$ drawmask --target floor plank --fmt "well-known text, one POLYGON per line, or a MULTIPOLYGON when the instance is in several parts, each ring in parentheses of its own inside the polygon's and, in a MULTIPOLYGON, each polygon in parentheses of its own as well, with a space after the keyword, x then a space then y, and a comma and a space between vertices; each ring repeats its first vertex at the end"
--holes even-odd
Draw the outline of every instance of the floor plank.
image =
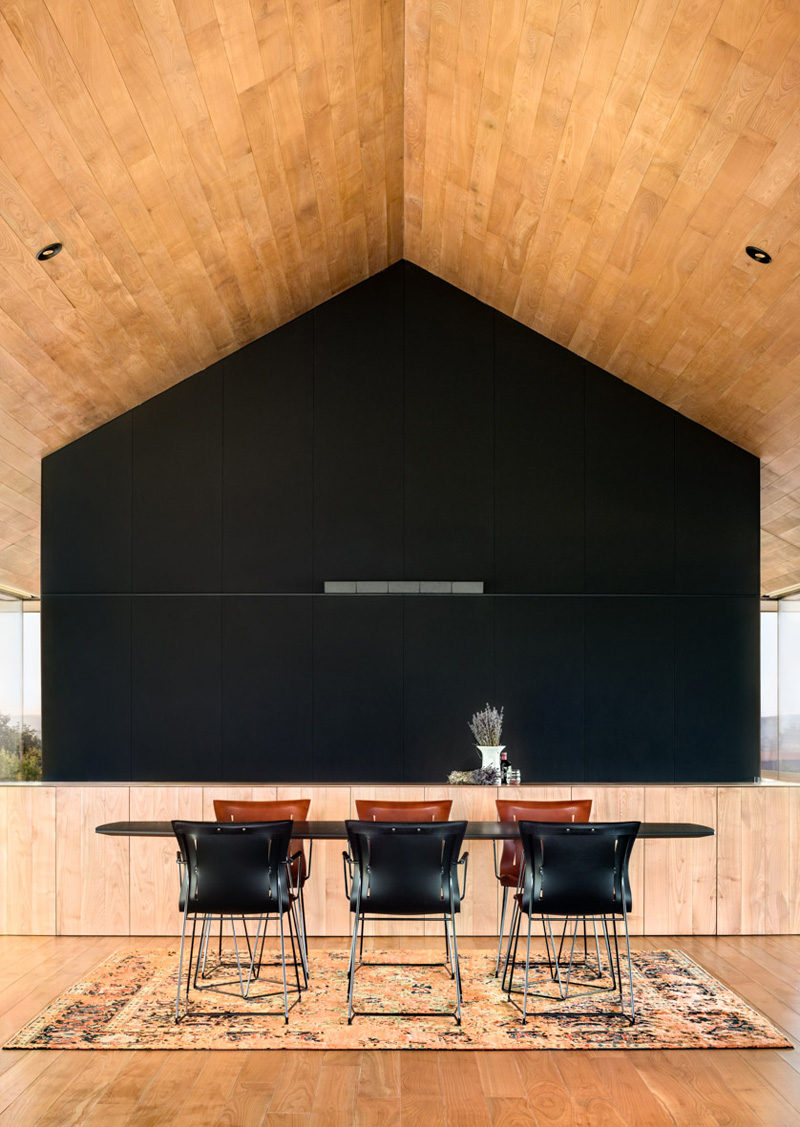
MULTIPOLYGON (((14 1050, 0 1054, 0 1127, 207 1127, 502 1127, 684 1127, 788 1127, 800 1122, 800 1054, 796 1050, 521 1052, 230 1051, 51 1052, 14 1050)), ((643 950, 678 946, 800 1041, 800 936, 741 937, 637 937, 634 945, 643 950)), ((0 1027, 8 1036, 65 987, 121 944, 114 937, 0 937, 0 1027)), ((151 949, 171 945, 172 939, 155 937, 136 942, 151 949)), ((382 947, 414 946, 415 941, 381 938, 382 947)), ((491 950, 491 940, 471 940, 466 947, 491 950)))

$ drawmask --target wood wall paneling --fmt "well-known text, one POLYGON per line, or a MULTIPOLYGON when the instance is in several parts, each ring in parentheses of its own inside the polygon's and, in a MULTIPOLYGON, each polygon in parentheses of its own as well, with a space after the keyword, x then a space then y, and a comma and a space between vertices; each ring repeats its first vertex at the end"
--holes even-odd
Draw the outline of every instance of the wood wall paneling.
MULTIPOLYGON (((572 797, 580 799, 592 798, 591 821, 643 821, 646 787, 609 786, 593 788, 589 786, 577 786, 572 788, 572 797)), ((644 930, 646 889, 645 880, 645 856, 642 842, 638 841, 634 845, 629 865, 632 901, 632 910, 628 920, 632 934, 642 934, 644 930)))
MULTIPOLYGON (((355 815, 355 797, 413 798, 454 797, 452 816, 491 820, 496 816, 495 797, 512 793, 498 788, 273 785, 240 787, 222 783, 206 787, 134 786, 46 787, 21 785, 0 787, 0 871, 6 892, 0 904, 0 934, 40 934, 177 935, 180 927, 176 846, 171 839, 117 838, 95 835, 95 826, 105 820, 190 818, 213 819, 214 797, 262 798, 310 796, 310 817, 340 819, 355 815)), ((796 842, 800 828, 800 787, 778 786, 521 786, 512 795, 521 799, 593 798, 592 820, 687 820, 709 825, 717 832, 712 838, 636 842, 631 867, 634 929, 647 934, 800 934, 800 901, 796 842)), ((315 843, 306 903, 311 935, 347 935, 351 918, 344 892, 341 841, 315 843)), ((492 935, 498 923, 499 896, 490 845, 471 842, 466 847, 470 853, 467 896, 461 913, 460 934, 492 935)), ((389 934, 407 934, 409 925, 401 922, 378 929, 389 934)), ((432 939, 441 933, 437 923, 429 928, 432 939)))
MULTIPOLYGON (((131 842, 130 863, 130 917, 131 935, 178 935, 181 927, 181 915, 179 909, 179 872, 176 860, 177 844, 174 839, 144 839, 131 842)), ((159 787, 130 787, 130 819, 135 820, 170 820, 175 819, 202 820, 204 816, 204 793, 201 787, 159 787)))
POLYGON ((56 789, 51 787, 1 786, 0 791, 0 875, 3 891, 0 901, 0 929, 6 934, 54 934, 56 919, 56 852, 57 848, 56 789))
POLYGON ((95 832, 95 826, 109 822, 129 820, 130 814, 130 793, 127 787, 60 787, 56 789, 56 935, 128 935, 131 931, 130 892, 131 839, 99 836, 95 832))
MULTIPOLYGON (((643 893, 644 897, 644 933, 649 934, 714 934, 717 930, 717 850, 716 838, 697 839, 651 840, 640 842, 637 848, 644 853, 643 893)), ((694 822, 713 827, 717 833, 717 787, 669 787, 645 788, 643 820, 657 822, 694 822)))
POLYGON ((680 7, 644 13, 626 3, 605 14, 595 0, 576 9, 557 4, 439 8, 429 0, 308 7, 257 11, 239 0, 199 17, 193 7, 93 0, 78 20, 67 3, 5 10, 0 31, 3 59, 2 269, 0 273, 0 521, 0 579, 37 592, 40 458, 404 256, 762 457, 763 583, 772 592, 800 579, 798 473, 797 286, 798 29, 795 10, 756 0, 743 18, 733 2, 688 19, 680 7), (56 237, 65 244, 63 253, 45 265, 35 262, 35 250, 56 237), (765 243, 775 258, 768 268, 743 255, 746 243, 765 243))

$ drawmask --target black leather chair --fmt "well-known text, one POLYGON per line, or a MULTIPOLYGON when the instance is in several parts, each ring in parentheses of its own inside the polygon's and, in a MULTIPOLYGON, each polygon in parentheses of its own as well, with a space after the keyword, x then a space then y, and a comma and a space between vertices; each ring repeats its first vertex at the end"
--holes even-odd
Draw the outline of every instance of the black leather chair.
MULTIPOLYGON (((346 825, 350 852, 345 854, 345 886, 354 918, 348 978, 348 1024, 352 1023, 354 1012, 354 986, 356 970, 363 964, 356 956, 359 931, 362 937, 366 916, 404 920, 416 916, 436 916, 443 919, 446 939, 446 966, 456 987, 456 1012, 444 1011, 359 1011, 363 1016, 453 1016, 460 1026, 462 996, 455 921, 465 889, 468 854, 459 855, 467 825, 466 821, 448 822, 384 822, 347 820, 346 825), (463 867, 463 878, 459 885, 458 865, 463 867)), ((438 964, 405 964, 434 967, 438 964)))
POLYGON ((549 945, 556 952, 551 921, 553 917, 575 918, 569 960, 565 969, 561 965, 561 948, 556 955, 555 976, 561 1000, 567 998, 573 966, 578 918, 593 918, 601 922, 608 959, 611 979, 611 986, 591 986, 591 990, 618 990, 621 1013, 633 1024, 635 1013, 628 921, 631 903, 628 861, 641 823, 563 823, 519 821, 524 860, 521 890, 517 894, 518 911, 510 968, 505 985, 509 1001, 516 1005, 513 983, 522 919, 527 916, 527 932, 524 986, 515 993, 523 993, 522 1022, 527 1020, 528 995, 538 993, 529 989, 532 920, 538 917, 542 922, 549 945), (627 956, 630 1014, 625 1013, 617 927, 618 919, 623 922, 627 956), (613 937, 613 958, 609 928, 613 937))
POLYGON ((180 1004, 185 946, 188 923, 193 922, 186 981, 186 997, 188 1002, 190 985, 200 990, 197 980, 201 963, 205 966, 210 930, 214 917, 229 917, 232 926, 239 987, 242 997, 250 998, 250 985, 260 974, 267 923, 273 914, 278 918, 281 951, 279 964, 282 974, 283 1013, 287 1024, 289 1011, 287 974, 286 925, 291 946, 298 998, 301 992, 300 973, 302 969, 295 912, 296 892, 292 887, 287 855, 293 823, 289 820, 272 822, 230 823, 173 821, 172 826, 179 845, 182 870, 180 904, 183 915, 175 1020, 180 1021, 180 1004), (249 917, 258 920, 253 941, 245 930, 248 952, 247 975, 243 973, 235 922, 249 917), (198 920, 202 920, 196 962, 194 956, 198 920))

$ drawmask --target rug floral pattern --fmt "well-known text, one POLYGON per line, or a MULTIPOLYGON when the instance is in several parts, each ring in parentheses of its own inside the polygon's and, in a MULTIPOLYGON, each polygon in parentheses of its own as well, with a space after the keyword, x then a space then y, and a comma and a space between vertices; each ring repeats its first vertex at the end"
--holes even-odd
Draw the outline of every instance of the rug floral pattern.
MULTIPOLYGON (((528 1023, 523 1027, 518 1011, 507 1001, 493 972, 493 955, 468 952, 461 957, 464 1002, 461 1028, 450 1018, 356 1017, 351 1027, 346 1022, 347 953, 312 953, 311 984, 284 1025, 281 993, 262 996, 279 988, 274 970, 265 971, 249 1002, 235 992, 230 968, 217 968, 209 981, 223 988, 191 992, 188 1012, 176 1026, 174 1008, 178 961, 176 950, 120 949, 57 998, 9 1041, 5 1048, 80 1049, 264 1049, 287 1048, 354 1049, 624 1049, 789 1047, 787 1039, 764 1017, 680 951, 671 950, 634 953, 634 986, 637 1002, 637 1022, 632 1026, 611 1015, 614 1007, 600 995, 584 993, 563 1003, 554 998, 533 998, 528 1023), (608 1011, 609 1016, 585 1016, 588 1009, 608 1011), (271 1017, 256 1012, 270 1009, 271 1017)), ((392 963, 381 967, 363 966, 356 976, 356 1010, 453 1010, 454 985, 441 964, 430 969, 395 965, 405 960, 436 962, 439 952, 370 952, 368 960, 392 963)), ((546 972, 539 974, 536 988, 553 994, 546 972)))

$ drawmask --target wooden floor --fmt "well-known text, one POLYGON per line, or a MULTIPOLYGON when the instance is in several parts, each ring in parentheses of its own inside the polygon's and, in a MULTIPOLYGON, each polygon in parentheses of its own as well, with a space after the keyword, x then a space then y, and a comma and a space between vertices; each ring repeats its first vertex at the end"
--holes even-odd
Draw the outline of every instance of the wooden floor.
MULTIPOLYGON (((153 1052, 8 1051, 0 1053, 0 1124, 105 1127, 132 1125, 263 1127, 518 1127, 537 1125, 616 1127, 770 1125, 800 1125, 800 1051, 472 1052, 153 1052)), ((800 937, 637 939, 637 947, 679 946, 760 1009, 800 1045, 800 937)), ((0 1038, 2 1042, 55 995, 123 942, 118 938, 1 937, 0 942, 0 1038)), ((142 946, 166 945, 171 939, 134 940, 142 946)), ((486 947, 486 940, 464 940, 461 948, 486 947)))

